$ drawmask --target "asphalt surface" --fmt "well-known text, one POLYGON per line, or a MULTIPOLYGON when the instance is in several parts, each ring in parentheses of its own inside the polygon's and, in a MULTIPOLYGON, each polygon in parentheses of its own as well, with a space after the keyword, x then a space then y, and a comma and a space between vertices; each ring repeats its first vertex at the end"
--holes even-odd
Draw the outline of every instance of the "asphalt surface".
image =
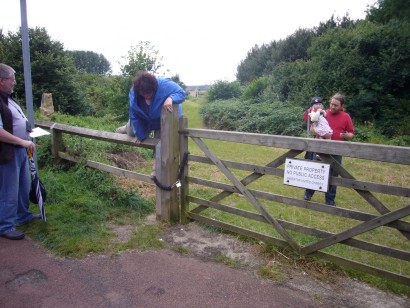
POLYGON ((0 307, 125 307, 318 307, 318 303, 307 294, 298 290, 293 290, 259 277, 249 271, 231 268, 223 264, 202 261, 193 257, 184 256, 166 249, 145 252, 133 251, 114 256, 102 255, 94 255, 79 259, 60 258, 52 255, 26 236, 26 239, 15 241, 0 238, 0 307))

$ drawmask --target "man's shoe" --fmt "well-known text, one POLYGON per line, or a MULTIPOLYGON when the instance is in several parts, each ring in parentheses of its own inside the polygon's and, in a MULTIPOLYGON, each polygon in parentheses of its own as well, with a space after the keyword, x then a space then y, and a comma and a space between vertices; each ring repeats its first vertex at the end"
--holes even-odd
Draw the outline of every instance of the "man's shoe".
POLYGON ((311 197, 309 196, 305 193, 304 196, 304 200, 309 201, 311 200, 311 197))
POLYGON ((20 240, 24 238, 25 236, 25 234, 19 231, 15 230, 8 233, 0 235, 0 237, 2 237, 11 240, 20 240))
POLYGON ((326 202, 326 205, 332 206, 336 206, 335 202, 326 202))

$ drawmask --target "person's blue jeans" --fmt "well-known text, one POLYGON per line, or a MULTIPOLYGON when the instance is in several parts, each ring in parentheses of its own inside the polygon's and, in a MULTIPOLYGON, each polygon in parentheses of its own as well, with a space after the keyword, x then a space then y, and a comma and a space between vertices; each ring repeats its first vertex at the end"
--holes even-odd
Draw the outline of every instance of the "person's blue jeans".
POLYGON ((30 180, 28 161, 27 152, 25 148, 19 147, 15 147, 15 159, 6 163, 0 164, 0 234, 5 234, 15 230, 15 223, 22 224, 32 219, 34 214, 29 209, 29 202, 30 180))
MULTIPOLYGON (((332 184, 329 188, 328 192, 325 193, 325 203, 328 205, 335 205, 335 201, 337 186, 332 186, 332 184)), ((310 200, 316 190, 306 189, 304 195, 304 199, 306 200, 310 200)), ((340 155, 333 155, 334 159, 340 163, 338 164, 342 164, 342 156, 340 155)), ((336 170, 332 169, 331 174, 331 176, 336 177, 338 176, 338 172, 336 170)), ((314 152, 313 156, 313 160, 317 160, 316 155, 314 152)))

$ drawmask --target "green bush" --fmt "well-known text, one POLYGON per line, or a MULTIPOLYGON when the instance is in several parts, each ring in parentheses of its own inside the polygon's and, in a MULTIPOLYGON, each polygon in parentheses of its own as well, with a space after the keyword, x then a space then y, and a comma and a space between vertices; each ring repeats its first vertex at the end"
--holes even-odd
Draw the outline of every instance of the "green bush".
POLYGON ((240 83, 237 81, 230 82, 226 81, 219 81, 221 80, 217 81, 212 85, 208 91, 208 95, 207 97, 209 102, 215 101, 218 100, 227 100, 233 98, 237 98, 241 96, 241 90, 240 83))
POLYGON ((206 126, 216 129, 227 130, 236 130, 239 120, 245 117, 247 112, 248 106, 240 101, 233 99, 229 100, 221 100, 210 102, 212 103, 203 104, 200 109, 200 113, 203 118, 203 121, 206 126))
POLYGON ((281 135, 299 136, 303 135, 304 131, 306 125, 302 118, 303 110, 301 107, 288 104, 276 101, 266 101, 256 104, 249 101, 229 100, 217 101, 202 105, 200 112, 204 120, 204 124, 212 128, 217 129, 235 131, 281 135))
POLYGON ((242 120, 238 127, 238 131, 261 133, 277 135, 300 136, 304 133, 304 128, 306 125, 302 117, 303 112, 302 108, 285 103, 276 101, 271 102, 266 101, 260 104, 254 104, 250 106, 247 116, 242 120))
POLYGON ((258 77, 248 84, 245 87, 242 93, 241 99, 243 100, 247 100, 258 99, 268 86, 269 84, 269 78, 267 77, 258 77))

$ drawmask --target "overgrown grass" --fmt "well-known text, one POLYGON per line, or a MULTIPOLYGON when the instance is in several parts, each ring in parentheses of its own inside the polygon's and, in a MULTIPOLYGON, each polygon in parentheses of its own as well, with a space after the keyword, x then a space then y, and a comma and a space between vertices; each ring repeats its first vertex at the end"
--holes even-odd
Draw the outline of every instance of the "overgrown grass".
MULTIPOLYGON (((122 188, 117 182, 116 178, 106 173, 88 168, 81 164, 62 163, 58 165, 53 164, 51 154, 51 142, 49 137, 43 137, 38 140, 37 160, 40 168, 39 174, 47 189, 47 200, 45 204, 47 219, 46 224, 36 221, 24 227, 24 231, 34 239, 44 244, 44 246, 57 255, 76 257, 83 256, 90 253, 105 252, 118 252, 126 249, 135 248, 160 247, 164 244, 159 240, 162 230, 161 226, 151 227, 143 227, 143 219, 148 215, 154 212, 155 207, 153 201, 142 198, 138 188, 122 188), (112 227, 114 225, 125 225, 134 230, 127 242, 123 243, 114 242, 116 235, 112 227), (141 232, 148 236, 151 240, 142 240, 141 232)), ((142 157, 151 157, 151 151, 66 135, 64 139, 64 145, 70 154, 110 164, 106 157, 106 153, 114 153, 132 151, 138 151, 142 157)), ((116 127, 125 124, 108 117, 103 118, 83 117, 74 117, 55 113, 50 119, 42 120, 107 131, 114 131, 116 127)), ((31 205, 33 212, 38 212, 37 206, 31 205)))
POLYGON ((240 263, 237 261, 223 254, 220 254, 216 256, 215 259, 217 262, 220 262, 226 265, 227 265, 232 268, 240 268, 240 263))
POLYGON ((189 249, 181 245, 176 245, 178 246, 173 247, 173 250, 181 254, 189 254, 189 249))
POLYGON ((122 243, 116 248, 120 251, 127 249, 133 249, 137 248, 143 250, 157 248, 162 248, 165 246, 164 242, 160 236, 163 230, 163 226, 158 224, 150 224, 148 225, 143 225, 135 229, 134 235, 130 240, 125 243, 122 243))
MULTIPOLYGON (((126 191, 117 185, 110 176, 105 173, 90 169, 83 166, 79 165, 58 169, 44 168, 40 171, 40 175, 47 188, 47 200, 45 204, 47 219, 47 223, 38 222, 32 223, 25 227, 25 232, 34 239, 43 243, 46 248, 61 256, 81 256, 94 252, 114 252, 127 248, 112 243, 113 233, 108 224, 127 224, 135 228, 140 225, 143 218, 154 211, 154 204, 150 201, 144 200, 136 189, 132 191, 126 191)), ((32 205, 33 212, 38 212, 37 206, 32 205)))

